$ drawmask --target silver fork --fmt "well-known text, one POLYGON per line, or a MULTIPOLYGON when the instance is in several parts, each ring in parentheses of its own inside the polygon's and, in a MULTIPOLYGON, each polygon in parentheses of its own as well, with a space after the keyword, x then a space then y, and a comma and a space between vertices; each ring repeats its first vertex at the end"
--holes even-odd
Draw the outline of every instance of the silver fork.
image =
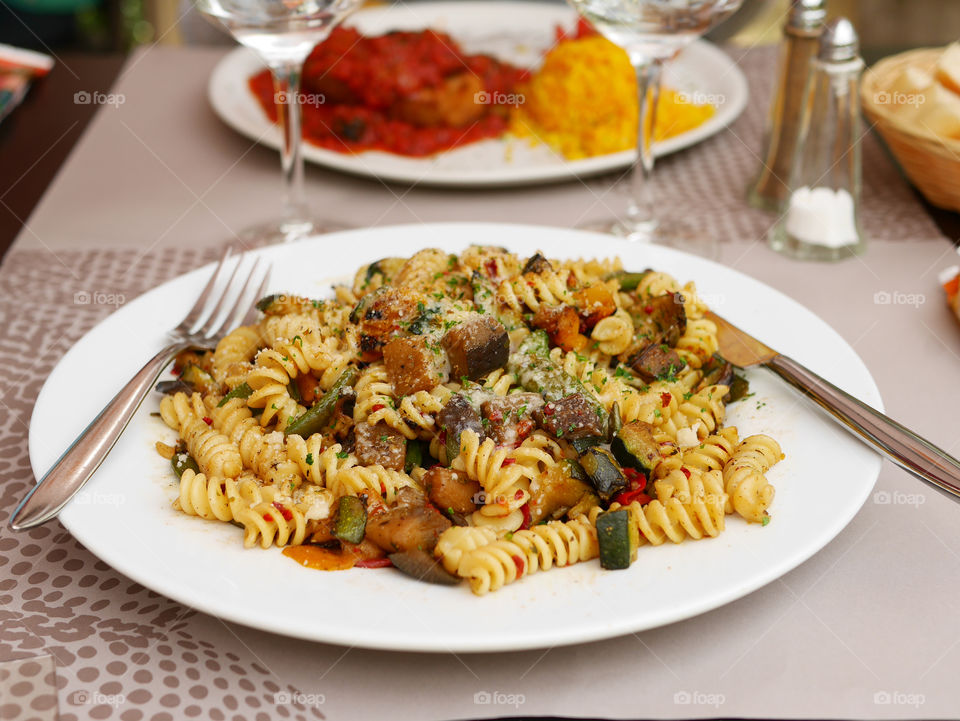
POLYGON ((224 330, 251 323, 256 316, 255 301, 264 294, 271 266, 259 258, 249 271, 240 276, 243 259, 242 253, 230 272, 232 252, 228 247, 193 307, 180 324, 168 332, 170 343, 154 356, 117 394, 25 497, 14 512, 9 526, 16 531, 32 528, 54 518, 64 506, 85 484, 102 463, 163 371, 179 352, 192 348, 203 349, 212 348, 224 334, 224 330), (220 278, 227 275, 230 279, 218 290, 220 278), (251 297, 250 290, 258 288, 251 297))

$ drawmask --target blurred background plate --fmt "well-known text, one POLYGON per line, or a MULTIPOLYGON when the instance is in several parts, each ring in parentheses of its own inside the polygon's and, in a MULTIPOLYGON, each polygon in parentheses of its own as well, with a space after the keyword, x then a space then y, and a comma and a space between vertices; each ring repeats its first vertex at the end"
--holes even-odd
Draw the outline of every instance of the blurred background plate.
MULTIPOLYGON (((572 161, 564 159, 545 145, 530 146, 526 140, 506 138, 479 142, 426 158, 414 158, 373 151, 350 156, 304 143, 303 154, 307 160, 337 170, 404 183, 466 187, 519 185, 563 181, 628 167, 636 153, 630 151, 572 161)), ((532 68, 538 65, 544 52, 554 44, 557 25, 571 31, 576 25, 577 14, 567 6, 536 3, 498 2, 426 2, 360 10, 344 23, 368 35, 379 35, 392 30, 420 30, 428 27, 450 33, 468 53, 487 53, 514 64, 532 68)), ((718 100, 715 114, 698 127, 654 145, 655 154, 661 156, 687 148, 719 132, 739 116, 748 101, 746 78, 729 56, 707 41, 696 41, 666 67, 665 84, 677 90, 714 96, 718 100)), ((209 101, 220 118, 240 134, 279 149, 281 133, 270 121, 247 86, 248 78, 264 67, 253 53, 241 47, 227 54, 212 73, 208 89, 209 101)))

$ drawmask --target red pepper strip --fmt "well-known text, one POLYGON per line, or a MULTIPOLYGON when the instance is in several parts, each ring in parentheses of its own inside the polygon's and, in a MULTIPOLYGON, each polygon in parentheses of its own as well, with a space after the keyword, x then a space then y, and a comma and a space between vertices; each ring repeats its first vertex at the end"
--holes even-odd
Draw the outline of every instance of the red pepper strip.
POLYGON ((689 479, 691 476, 690 470, 685 467, 681 467, 680 469, 685 476, 689 479))
POLYGON ((642 486, 646 484, 646 478, 638 471, 634 468, 628 466, 623 468, 624 475, 630 484, 631 488, 642 482, 642 486))
POLYGON ((531 518, 531 514, 528 501, 528 503, 524 504, 520 509, 523 516, 523 521, 521 525, 521 529, 529 529, 530 525, 531 518))
POLYGON ((202 419, 208 426, 212 426, 212 418, 208 417, 203 417, 202 419))
POLYGON ((504 459, 501 465, 501 467, 503 467, 511 465, 515 463, 517 459, 509 457, 505 459, 504 459))
POLYGON ((390 567, 393 565, 389 558, 385 557, 381 558, 367 559, 360 560, 355 563, 355 567, 364 568, 383 568, 390 567))
POLYGON ((622 492, 613 497, 613 501, 623 506, 627 506, 636 500, 641 506, 647 504, 653 499, 645 492, 644 488, 638 488, 636 489, 622 492))
POLYGON ((511 557, 514 562, 517 569, 517 575, 518 577, 523 575, 525 566, 525 562, 524 559, 516 555, 512 555, 511 557))
POLYGON ((285 521, 290 521, 293 517, 293 512, 279 503, 280 502, 275 501, 272 505, 280 512, 285 521))
POLYGON ((664 408, 668 407, 672 399, 672 395, 668 392, 660 393, 662 407, 664 408))
POLYGON ((371 412, 376 412, 385 408, 386 406, 382 404, 379 403, 374 405, 370 408, 371 412))
POLYGON ((271 514, 267 513, 263 514, 263 519, 268 522, 274 522, 274 520, 271 514))

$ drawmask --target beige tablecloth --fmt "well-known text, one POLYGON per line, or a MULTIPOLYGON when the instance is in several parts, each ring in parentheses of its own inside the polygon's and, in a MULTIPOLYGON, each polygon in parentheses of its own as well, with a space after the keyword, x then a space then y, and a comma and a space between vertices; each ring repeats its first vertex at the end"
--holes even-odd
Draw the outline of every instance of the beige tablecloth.
MULTIPOLYGON (((509 654, 450 656, 367 651, 292 640, 230 624, 190 610, 126 579, 89 554, 56 522, 24 534, 11 534, 4 522, 32 480, 26 448, 30 410, 43 381, 64 351, 113 307, 96 302, 97 293, 127 298, 214 257, 216 247, 275 207, 276 156, 223 128, 204 102, 205 81, 220 51, 152 49, 134 54, 116 89, 126 102, 103 108, 0 268, 0 521, 0 718, 48 718, 54 685, 61 719, 228 719, 329 718, 449 719, 533 715, 627 718, 775 717, 790 718, 957 718, 960 692, 954 677, 960 658, 958 505, 886 463, 875 495, 841 535, 807 563, 750 596, 683 623, 599 643, 509 654)), ((757 163, 771 52, 754 51, 741 58, 755 96, 750 108, 730 131, 660 164, 659 180, 691 220, 723 240, 720 260, 764 281, 808 305, 852 344, 873 372, 891 414, 954 453, 960 451, 956 429, 960 333, 941 301, 935 273, 955 257, 872 138, 865 142, 864 222, 872 242, 863 258, 830 265, 793 263, 770 252, 760 239, 772 218, 743 207, 742 188, 757 163), (910 305, 882 301, 913 294, 910 305)), ((603 214, 611 178, 519 190, 459 191, 401 187, 310 169, 308 195, 327 216, 355 225, 459 219, 569 224, 603 214)))

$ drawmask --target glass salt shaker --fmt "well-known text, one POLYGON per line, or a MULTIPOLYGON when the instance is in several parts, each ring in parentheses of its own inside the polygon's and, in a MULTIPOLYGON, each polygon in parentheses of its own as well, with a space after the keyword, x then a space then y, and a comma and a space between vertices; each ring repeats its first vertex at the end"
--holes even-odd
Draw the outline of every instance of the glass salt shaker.
POLYGON ((836 260, 862 252, 866 245, 859 222, 861 182, 861 120, 858 87, 863 62, 858 53, 859 41, 852 23, 843 17, 827 24, 821 37, 818 54, 812 61, 804 93, 805 97, 789 184, 790 190, 783 215, 771 232, 768 240, 773 249, 796 258, 811 260, 836 260))

